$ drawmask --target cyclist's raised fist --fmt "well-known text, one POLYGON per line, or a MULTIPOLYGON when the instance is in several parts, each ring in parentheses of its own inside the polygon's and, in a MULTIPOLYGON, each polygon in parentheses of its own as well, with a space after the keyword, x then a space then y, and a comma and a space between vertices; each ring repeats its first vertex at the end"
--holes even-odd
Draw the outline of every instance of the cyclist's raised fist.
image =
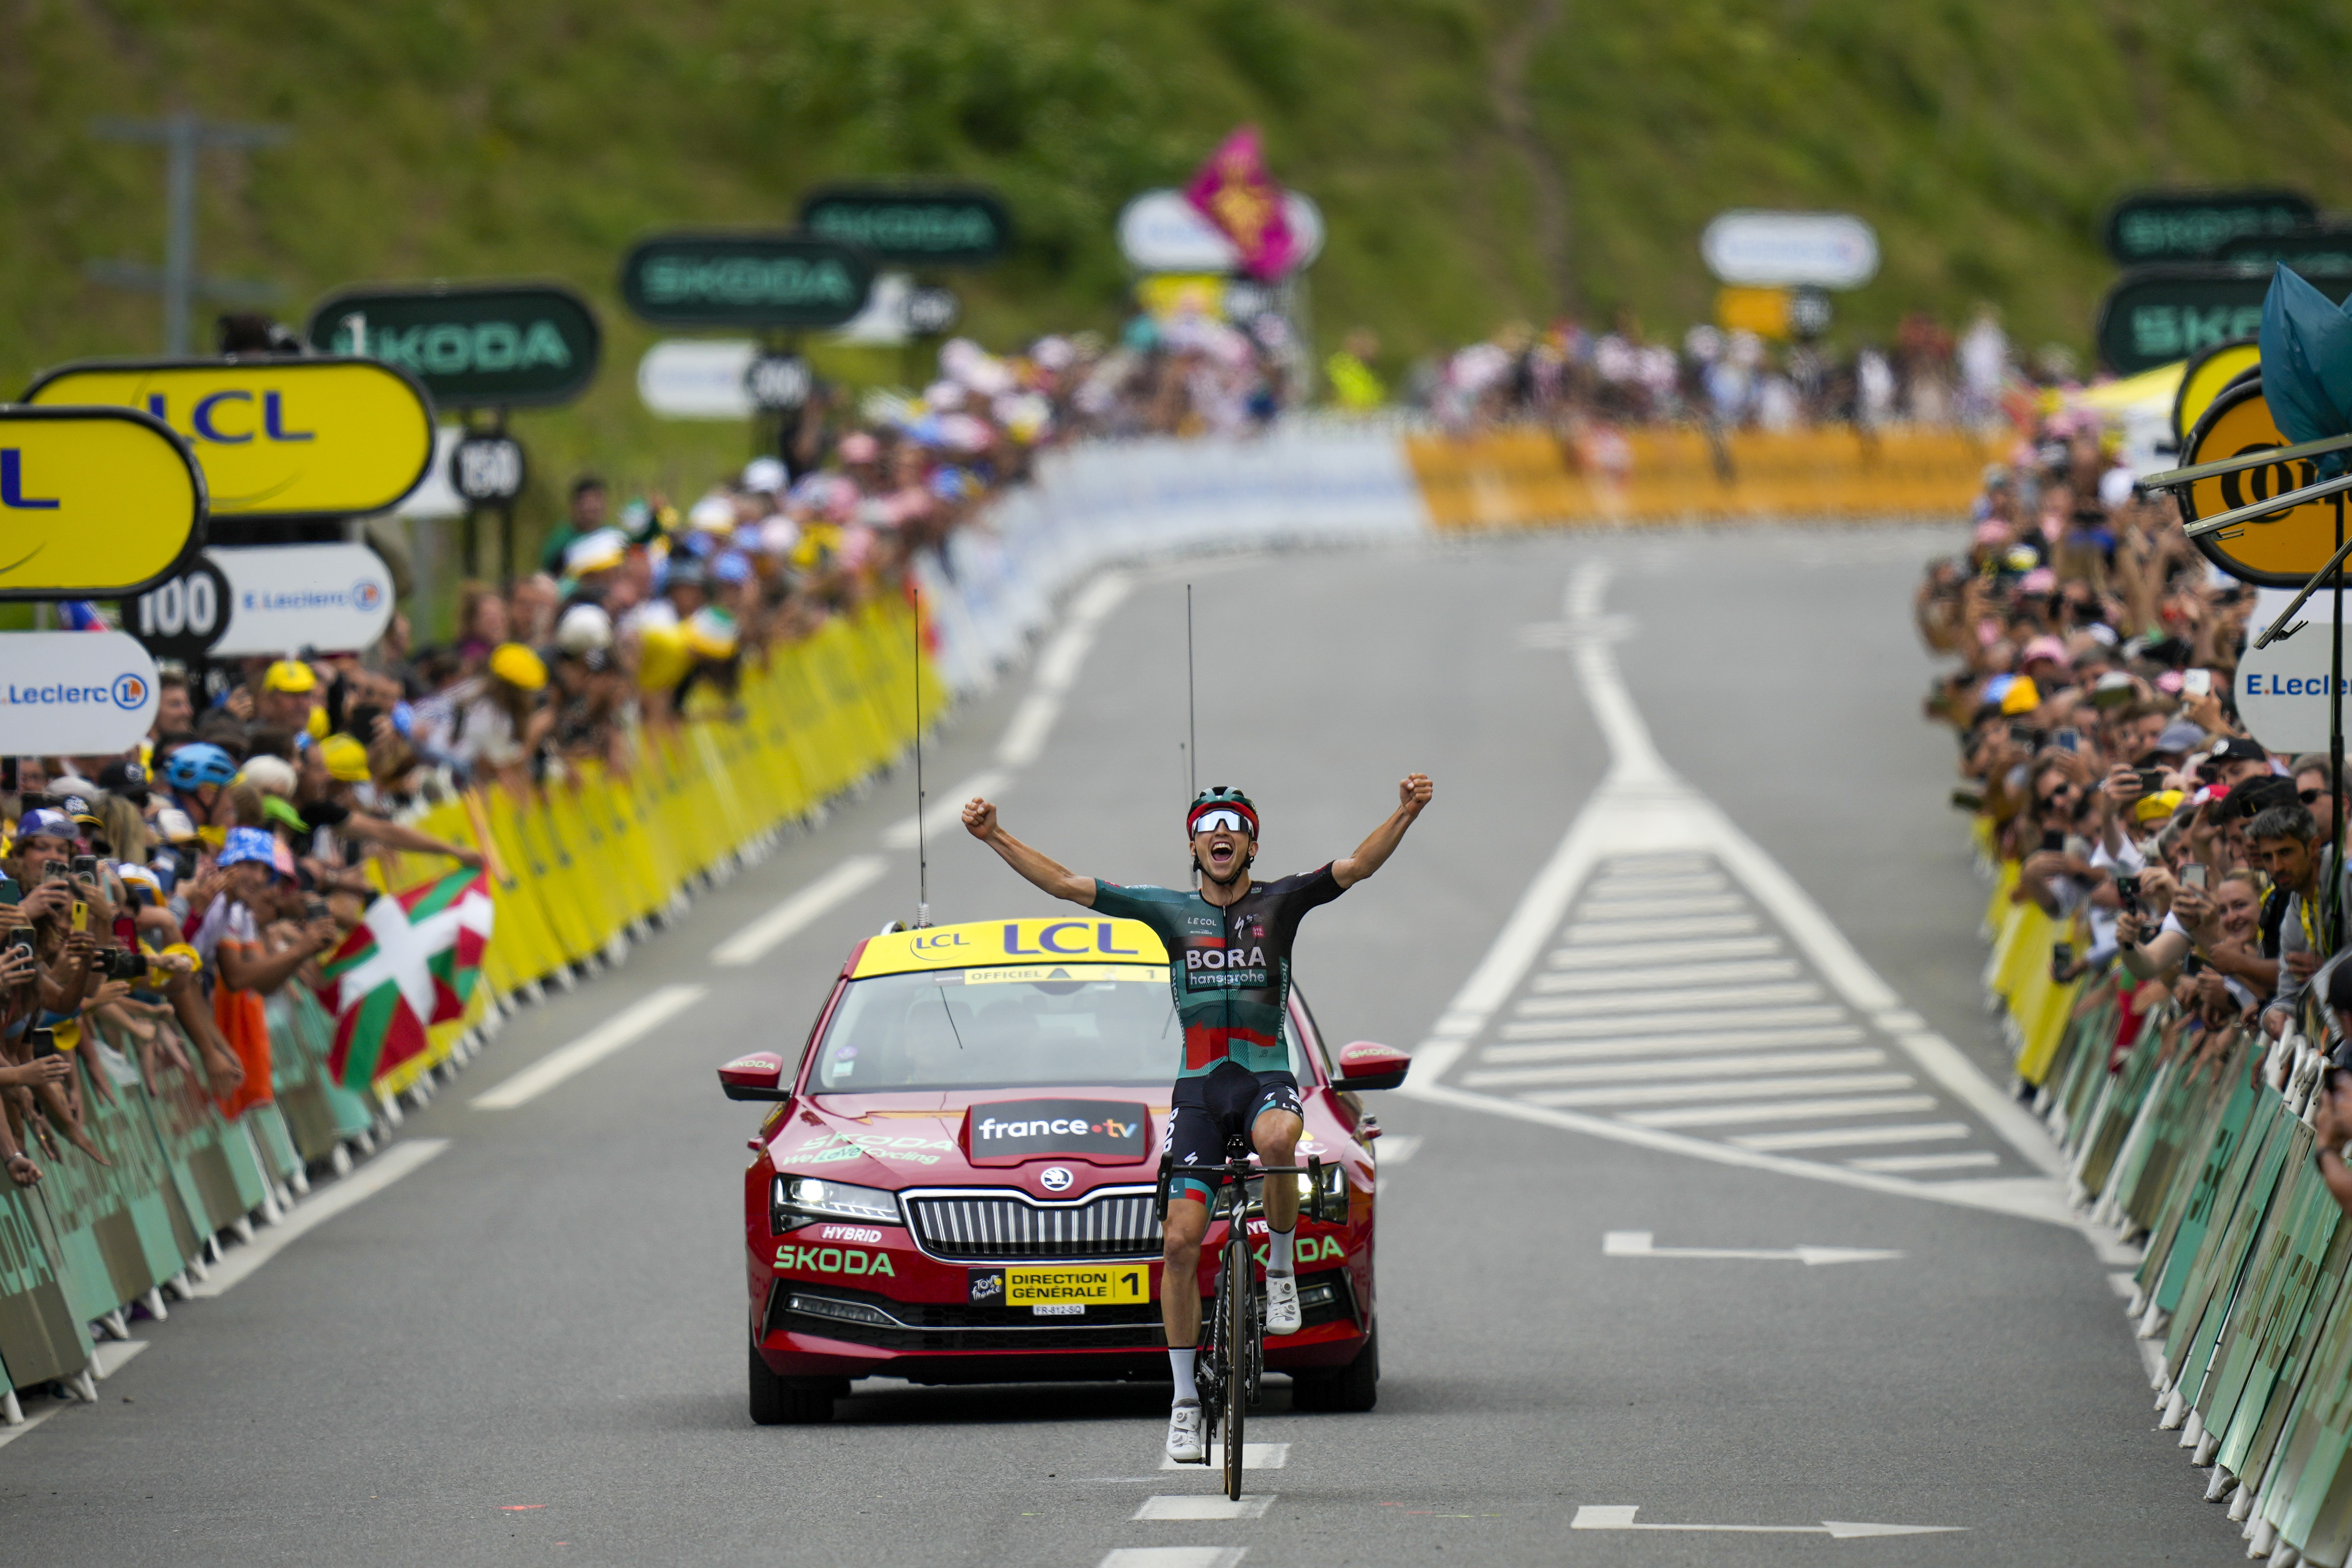
POLYGON ((1416 773, 1407 776, 1400 784, 1400 807, 1410 815, 1417 816, 1421 810, 1433 798, 1433 785, 1427 775, 1416 773))
POLYGON ((962 808, 962 821, 967 829, 973 837, 986 840, 995 829, 997 814, 996 807, 983 798, 976 796, 962 808))

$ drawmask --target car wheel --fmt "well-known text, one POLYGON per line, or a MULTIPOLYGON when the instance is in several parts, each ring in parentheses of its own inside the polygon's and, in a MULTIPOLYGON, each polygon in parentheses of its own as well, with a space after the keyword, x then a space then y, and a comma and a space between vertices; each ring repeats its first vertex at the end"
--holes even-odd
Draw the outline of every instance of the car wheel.
POLYGON ((787 1379, 772 1371, 755 1348, 750 1352, 749 1378, 749 1410, 752 1420, 760 1426, 821 1424, 832 1421, 835 1391, 833 1380, 815 1382, 787 1379))
POLYGON ((1376 1329, 1349 1365, 1334 1371, 1310 1374, 1293 1373, 1292 1408, 1302 1411, 1367 1412, 1375 1408, 1380 1371, 1376 1329))

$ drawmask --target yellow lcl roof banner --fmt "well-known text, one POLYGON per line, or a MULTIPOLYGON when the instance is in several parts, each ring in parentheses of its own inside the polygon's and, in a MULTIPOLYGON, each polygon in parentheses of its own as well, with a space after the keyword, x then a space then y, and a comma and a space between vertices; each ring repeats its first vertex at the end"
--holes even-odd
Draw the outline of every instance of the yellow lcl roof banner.
POLYGON ((185 443, 152 416, 130 408, 0 408, 0 598, 106 598, 135 594, 171 575, 202 545, 206 508, 205 479, 185 443))
POLYGON ((1150 928, 1139 921, 1094 916, 1060 919, 1029 918, 970 922, 883 933, 867 940, 851 978, 986 965, 1144 964, 1164 966, 1169 963, 1164 946, 1150 928))
POLYGON ((44 374, 26 393, 25 402, 42 406, 101 405, 141 408, 185 438, 204 472, 213 515, 255 517, 364 513, 387 510, 414 489, 428 470, 433 450, 433 412, 428 395, 407 374, 380 362, 352 357, 225 361, 80 362, 44 374))

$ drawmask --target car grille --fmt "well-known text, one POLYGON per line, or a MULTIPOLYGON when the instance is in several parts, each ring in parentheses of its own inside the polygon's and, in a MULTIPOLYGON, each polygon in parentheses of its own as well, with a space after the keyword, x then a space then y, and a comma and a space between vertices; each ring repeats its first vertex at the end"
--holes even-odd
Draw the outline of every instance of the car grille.
POLYGON ((900 1194, 913 1234, 924 1251, 945 1261, 985 1263, 1138 1258, 1158 1255, 1161 1247, 1150 1189, 1110 1189, 1068 1205, 1037 1205, 1024 1197, 998 1191, 900 1194))

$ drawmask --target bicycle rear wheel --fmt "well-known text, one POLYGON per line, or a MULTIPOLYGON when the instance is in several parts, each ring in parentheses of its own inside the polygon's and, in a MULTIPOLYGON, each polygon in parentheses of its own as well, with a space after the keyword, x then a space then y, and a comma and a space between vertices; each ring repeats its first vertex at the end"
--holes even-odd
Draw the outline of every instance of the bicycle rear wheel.
POLYGON ((1226 1407, 1223 1436, 1223 1482, 1227 1498, 1237 1502, 1243 1495, 1244 1463, 1244 1427, 1249 1392, 1249 1332, 1255 1326, 1251 1266, 1246 1249, 1245 1226, 1237 1212, 1230 1228, 1220 1280, 1220 1337, 1223 1340, 1226 1374, 1226 1407))

